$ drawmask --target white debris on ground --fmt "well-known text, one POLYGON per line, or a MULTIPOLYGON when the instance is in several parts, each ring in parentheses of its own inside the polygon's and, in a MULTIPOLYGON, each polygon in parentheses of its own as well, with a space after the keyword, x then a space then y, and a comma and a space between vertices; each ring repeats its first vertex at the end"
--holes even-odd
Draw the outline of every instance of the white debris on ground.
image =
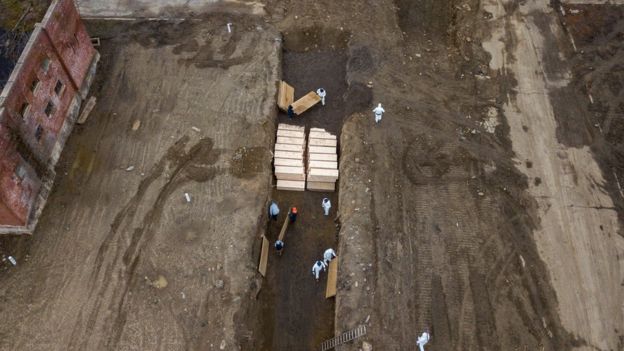
POLYGON ((492 106, 489 106, 487 112, 487 116, 485 120, 481 122, 480 123, 480 124, 487 132, 492 134, 494 133, 496 128, 500 123, 498 119, 498 112, 496 108, 492 106))

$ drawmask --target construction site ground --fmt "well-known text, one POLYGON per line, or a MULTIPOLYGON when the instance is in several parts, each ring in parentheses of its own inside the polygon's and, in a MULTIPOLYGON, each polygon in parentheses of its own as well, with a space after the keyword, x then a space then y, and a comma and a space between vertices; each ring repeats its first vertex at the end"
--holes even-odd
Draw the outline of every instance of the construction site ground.
POLYGON ((223 17, 212 15, 199 22, 172 23, 88 22, 90 33, 101 38, 101 60, 97 80, 91 92, 99 101, 85 124, 76 128, 63 154, 56 185, 33 238, 17 238, 2 243, 20 260, 16 269, 2 273, 0 350, 123 350, 230 349, 240 341, 257 339, 253 326, 260 308, 252 302, 261 283, 251 252, 266 218, 263 211, 270 185, 271 145, 274 133, 275 82, 278 78, 280 50, 279 34, 258 18, 237 17, 238 31, 228 35, 223 17))
MULTIPOLYGON (((622 82, 624 7, 619 1, 403 0, 338 1, 268 0, 260 2, 228 1, 205 7, 172 6, 137 9, 118 1, 115 10, 124 16, 177 17, 164 21, 89 21, 88 29, 102 40, 102 60, 92 92, 99 100, 87 123, 77 128, 64 151, 55 188, 34 236, 1 239, 0 250, 17 258, 18 266, 5 265, 0 273, 0 349, 5 350, 196 350, 312 350, 324 340, 364 324, 368 334, 337 349, 412 350, 421 331, 428 330, 433 337, 426 350, 624 350, 623 277, 624 240, 621 232, 624 168, 622 82), (294 87, 296 98, 322 85, 327 91, 328 106, 315 106, 292 123, 325 128, 340 136, 340 191, 332 195, 332 217, 322 216, 320 199, 326 194, 274 191, 271 162, 276 123, 287 119, 275 106, 278 80, 284 78, 294 87), (285 252, 280 258, 271 249, 266 279, 256 271, 262 233, 274 242, 288 206, 300 207, 299 219, 287 234, 285 252), (335 246, 340 260, 336 300, 325 300, 325 276, 316 284, 310 270, 327 246, 335 246), (277 199, 282 210, 279 222, 267 222, 267 200, 277 199), (376 126, 372 110, 380 101, 387 112, 376 126)), ((85 1, 96 17, 99 1, 85 1)))

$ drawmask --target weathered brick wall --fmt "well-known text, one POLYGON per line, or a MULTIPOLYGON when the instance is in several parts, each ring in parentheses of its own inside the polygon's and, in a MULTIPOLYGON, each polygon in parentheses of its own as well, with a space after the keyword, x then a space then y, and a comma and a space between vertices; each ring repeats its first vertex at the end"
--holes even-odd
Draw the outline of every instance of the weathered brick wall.
MULTIPOLYGON (((42 22, 36 26, 11 75, 0 96, 0 233, 6 232, 2 226, 27 226, 38 212, 34 210, 35 202, 40 201, 43 184, 47 190, 53 179, 55 164, 73 125, 77 110, 86 92, 98 57, 72 0, 57 0, 52 2, 42 22)), ((37 204, 39 210, 43 205, 37 204)))
POLYGON ((85 79, 93 58, 95 54, 95 50, 90 41, 90 38, 76 8, 71 0, 64 0, 52 4, 53 10, 47 12, 42 22, 42 26, 44 27, 63 62, 64 62, 71 77, 76 84, 76 88, 80 89, 82 83, 85 79))
POLYGON ((41 182, 34 170, 21 156, 17 151, 9 129, 0 124, 0 223, 4 225, 18 226, 22 226, 27 223, 31 208, 35 198, 41 186, 41 182))
POLYGON ((46 165, 48 161, 64 121, 69 105, 77 92, 68 75, 63 68, 62 61, 56 55, 51 43, 40 25, 33 31, 31 38, 7 83, 3 95, 6 94, 4 106, 10 119, 10 126, 18 132, 24 143, 28 145, 37 159, 46 165), (55 89, 59 81, 62 86, 61 91, 57 94, 55 89), (53 104, 51 113, 46 113, 49 104, 53 104), (36 89, 32 88, 34 82, 38 81, 36 89), (28 105, 27 110, 23 112, 24 103, 28 105))

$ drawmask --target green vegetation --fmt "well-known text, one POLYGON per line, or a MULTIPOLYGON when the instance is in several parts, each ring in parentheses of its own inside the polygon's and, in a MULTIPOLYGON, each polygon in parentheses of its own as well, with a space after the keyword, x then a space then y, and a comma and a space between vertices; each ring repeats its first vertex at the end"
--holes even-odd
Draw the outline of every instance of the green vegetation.
POLYGON ((42 18, 50 2, 49 0, 33 0, 29 1, 19 0, 0 0, 0 27, 4 30, 14 30, 26 32, 31 31, 35 23, 39 22, 42 18))

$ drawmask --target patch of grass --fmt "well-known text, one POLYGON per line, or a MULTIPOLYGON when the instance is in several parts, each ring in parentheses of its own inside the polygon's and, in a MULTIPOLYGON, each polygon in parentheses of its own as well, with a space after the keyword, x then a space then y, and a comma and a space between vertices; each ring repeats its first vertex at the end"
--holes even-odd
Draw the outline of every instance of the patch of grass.
POLYGON ((42 19, 50 3, 50 0, 32 0, 28 1, 20 0, 0 0, 0 9, 3 9, 0 13, 0 27, 5 30, 12 30, 16 25, 25 12, 29 9, 23 20, 16 29, 17 31, 28 32, 32 31, 33 26, 42 19))

